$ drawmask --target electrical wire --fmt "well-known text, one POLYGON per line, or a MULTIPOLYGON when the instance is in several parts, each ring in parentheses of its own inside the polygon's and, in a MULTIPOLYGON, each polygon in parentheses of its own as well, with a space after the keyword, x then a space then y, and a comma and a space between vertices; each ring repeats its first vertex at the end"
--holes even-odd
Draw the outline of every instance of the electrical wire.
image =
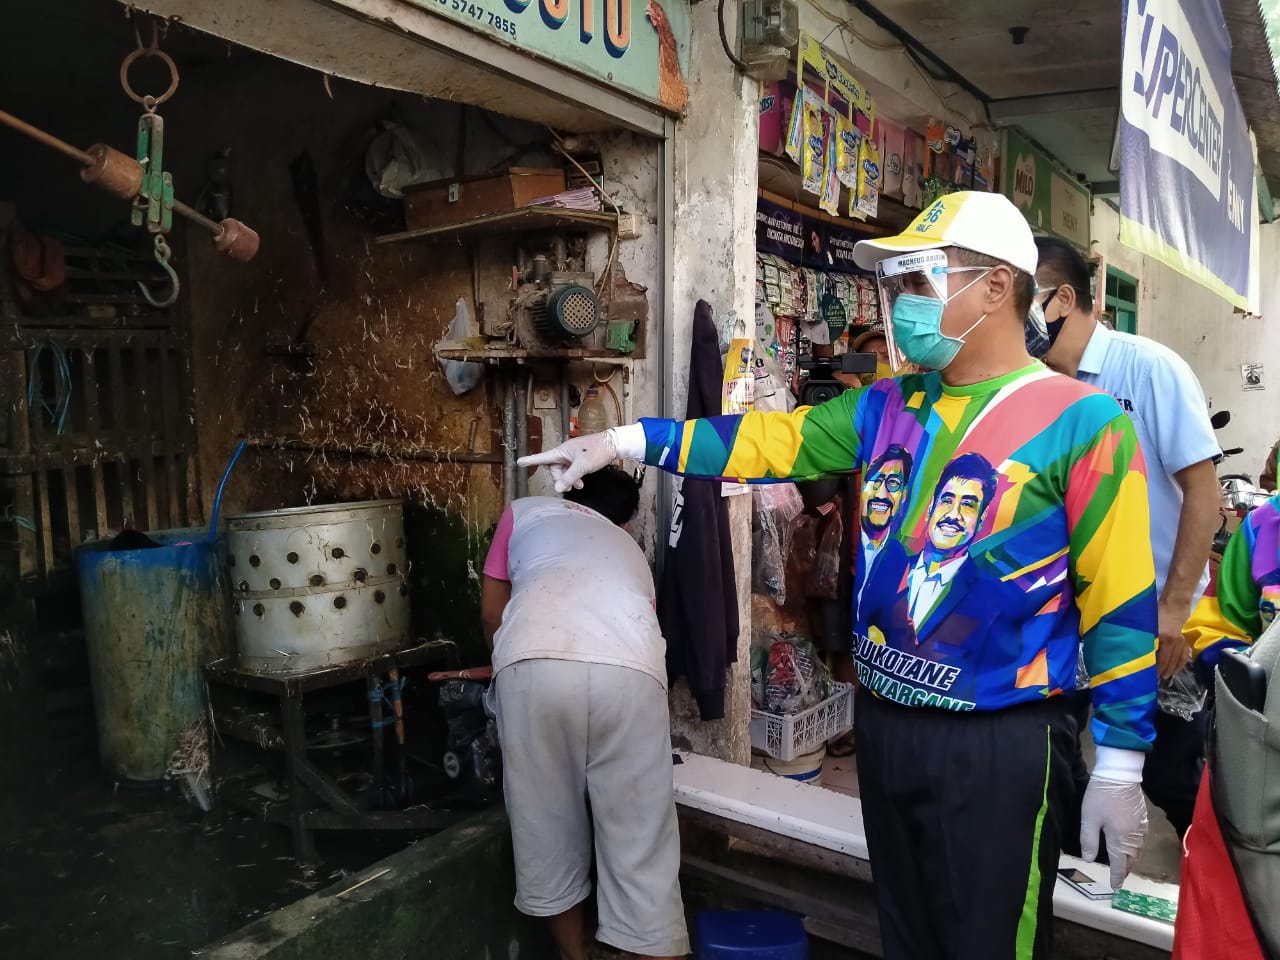
POLYGON ((593 365, 592 372, 593 382, 607 390, 611 397, 614 405, 617 419, 616 424, 620 426, 623 424, 623 412, 619 397, 609 382, 613 379, 617 372, 616 368, 612 370, 607 378, 601 379, 596 372, 593 365))
MULTIPOLYGON (((602 183, 597 183, 595 177, 590 174, 569 151, 560 135, 552 127, 546 126, 553 139, 552 148, 572 164, 588 181, 604 203, 612 207, 616 216, 621 217, 622 212, 617 202, 604 191, 602 183)), ((594 288, 594 292, 598 298, 602 297, 604 289, 607 285, 606 281, 611 281, 617 253, 619 238, 616 227, 612 232, 611 244, 606 266, 594 288)), ((611 303, 612 295, 611 290, 609 299, 611 303)))
MULTIPOLYGON (((936 82, 953 82, 946 78, 939 76, 928 69, 920 57, 906 45, 898 42, 884 42, 871 39, 854 27, 851 18, 843 18, 811 0, 811 5, 823 16, 834 24, 827 36, 840 30, 847 60, 852 62, 856 59, 849 50, 847 37, 851 36, 861 44, 872 50, 902 53, 915 68, 931 91, 944 107, 955 97, 968 92, 962 88, 956 90, 948 94, 943 94, 937 87, 936 82)), ((986 101, 981 101, 986 112, 990 123, 990 113, 986 101)))
POLYGON ((738 70, 744 74, 749 74, 749 69, 746 63, 734 52, 729 43, 725 23, 725 0, 718 0, 717 15, 720 40, 725 54, 738 70))
POLYGON ((38 397, 40 406, 49 417, 60 437, 64 432, 72 395, 72 373, 65 351, 51 341, 42 341, 35 346, 29 359, 28 407, 34 406, 38 397), (45 397, 43 377, 40 368, 41 355, 46 351, 53 355, 54 393, 52 402, 45 397))

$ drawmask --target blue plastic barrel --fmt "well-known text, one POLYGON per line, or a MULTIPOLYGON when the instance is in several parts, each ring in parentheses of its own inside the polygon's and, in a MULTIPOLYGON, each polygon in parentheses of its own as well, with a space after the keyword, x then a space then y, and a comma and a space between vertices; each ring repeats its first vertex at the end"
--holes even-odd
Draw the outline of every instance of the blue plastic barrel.
POLYGON ((232 648, 229 598, 224 577, 225 540, 210 542, 205 529, 175 529, 147 534, 163 546, 147 549, 111 551, 106 540, 81 545, 77 558, 84 625, 102 764, 113 777, 139 782, 161 779, 183 732, 201 719, 205 707, 201 665, 230 654, 232 648))
POLYGON ((696 960, 807 960, 809 955, 807 935, 801 918, 794 914, 777 911, 704 911, 697 914, 695 924, 696 960))

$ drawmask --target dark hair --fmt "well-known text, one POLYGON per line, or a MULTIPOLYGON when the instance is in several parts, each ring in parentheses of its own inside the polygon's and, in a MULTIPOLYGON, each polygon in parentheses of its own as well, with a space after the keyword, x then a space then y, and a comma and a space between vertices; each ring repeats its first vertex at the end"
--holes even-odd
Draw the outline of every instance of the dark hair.
POLYGON ((944 469, 938 481, 933 499, 935 504, 949 480, 958 478, 978 481, 982 484, 983 494, 982 510, 986 509, 994 497, 997 484, 997 474, 989 461, 979 453, 971 452, 952 459, 944 469))
POLYGON ((1006 266, 1013 272, 1013 303, 1019 317, 1024 318, 1031 308, 1031 304, 1035 294, 1035 280, 1033 276, 1005 261, 961 247, 952 247, 957 263, 962 266, 987 267, 1006 266))
POLYGON ((911 454, 900 444, 892 444, 879 456, 869 464, 866 475, 869 480, 878 473, 885 463, 895 461, 901 461, 904 468, 904 479, 909 480, 912 471, 913 463, 911 454))
POLYGON ((563 495, 565 499, 593 509, 620 527, 635 517, 639 506, 639 488, 632 476, 622 469, 615 466, 609 466, 582 477, 583 488, 569 491, 563 495))
POLYGON ((1076 248, 1061 239, 1049 237, 1040 237, 1035 240, 1039 253, 1038 274, 1044 272, 1055 286, 1067 285, 1073 289, 1078 306, 1086 312, 1093 312, 1093 303, 1088 266, 1084 258, 1076 248))

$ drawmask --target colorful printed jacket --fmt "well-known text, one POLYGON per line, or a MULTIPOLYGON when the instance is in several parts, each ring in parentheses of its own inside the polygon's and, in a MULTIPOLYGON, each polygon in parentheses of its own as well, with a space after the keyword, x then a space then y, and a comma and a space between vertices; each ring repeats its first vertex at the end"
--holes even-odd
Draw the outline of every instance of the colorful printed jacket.
POLYGON ((1120 749, 1147 750, 1154 737, 1156 604, 1144 464, 1132 424, 1111 397, 1036 364, 998 379, 966 387, 946 388, 937 372, 884 380, 812 408, 685 421, 643 420, 647 463, 681 474, 728 479, 808 478, 859 469, 862 474, 854 640, 858 676, 864 687, 899 704, 959 710, 997 710, 1075 690, 1080 643, 1092 682, 1095 742, 1120 749))
POLYGON ((1277 606, 1280 602, 1280 493, 1252 511, 1231 538, 1225 551, 1216 577, 1200 600, 1184 629, 1184 636, 1192 643, 1194 652, 1204 667, 1215 665, 1222 650, 1229 647, 1244 647, 1255 641, 1275 619, 1277 606))

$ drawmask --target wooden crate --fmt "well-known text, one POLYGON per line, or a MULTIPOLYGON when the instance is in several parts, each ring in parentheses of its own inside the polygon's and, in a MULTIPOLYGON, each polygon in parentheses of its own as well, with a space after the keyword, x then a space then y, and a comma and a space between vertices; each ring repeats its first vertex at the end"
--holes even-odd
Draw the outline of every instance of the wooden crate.
POLYGON ((528 205, 530 201, 563 192, 567 186, 563 169, 516 167, 499 174, 448 179, 407 187, 404 192, 406 228, 413 230, 456 224, 479 217, 511 210, 528 205))

